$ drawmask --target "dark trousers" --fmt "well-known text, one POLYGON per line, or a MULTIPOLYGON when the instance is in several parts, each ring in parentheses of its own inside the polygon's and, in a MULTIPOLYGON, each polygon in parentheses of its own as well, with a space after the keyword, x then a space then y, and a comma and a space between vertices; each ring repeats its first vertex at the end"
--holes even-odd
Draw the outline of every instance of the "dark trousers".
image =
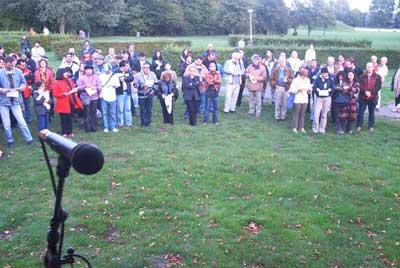
POLYGON ((195 126, 197 122, 196 117, 198 112, 199 106, 199 102, 201 101, 191 100, 186 100, 187 109, 189 113, 189 121, 190 125, 195 126))
POLYGON ((357 127, 363 127, 364 120, 364 116, 367 106, 369 115, 368 120, 368 128, 374 128, 375 126, 375 113, 376 103, 374 100, 370 100, 368 101, 360 99, 359 102, 359 110, 357 123, 357 127))
POLYGON ((85 105, 84 108, 84 119, 85 131, 88 132, 93 132, 97 131, 97 114, 98 100, 91 100, 89 105, 85 105))
POLYGON ((238 97, 237 101, 236 106, 241 106, 242 98, 244 89, 245 89, 246 76, 244 75, 242 75, 241 80, 242 78, 242 83, 241 83, 238 97))
POLYGON ((145 98, 139 98, 140 113, 141 121, 141 126, 143 127, 147 127, 151 125, 152 113, 153 96, 149 96, 145 98))
POLYGON ((307 104, 303 103, 296 103, 295 105, 294 114, 293 112, 292 128, 295 129, 299 130, 304 129, 304 125, 306 109, 307 109, 307 104))
POLYGON ((398 97, 396 97, 395 100, 395 106, 399 105, 400 103, 400 96, 398 97))
POLYGON ((61 130, 61 134, 63 135, 67 135, 72 134, 72 114, 68 114, 60 113, 61 130))
POLYGON ((172 107, 171 114, 168 113, 165 103, 163 99, 160 99, 160 102, 162 110, 163 118, 163 122, 166 124, 173 124, 173 117, 174 107, 172 107))

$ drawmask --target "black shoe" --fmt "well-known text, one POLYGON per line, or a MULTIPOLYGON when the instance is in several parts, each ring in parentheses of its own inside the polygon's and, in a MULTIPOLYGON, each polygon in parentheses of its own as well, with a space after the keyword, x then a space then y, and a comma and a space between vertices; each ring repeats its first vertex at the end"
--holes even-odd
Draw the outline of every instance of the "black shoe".
POLYGON ((235 111, 230 111, 230 113, 235 113, 235 111))
POLYGON ((8 143, 7 146, 7 148, 12 149, 14 148, 14 143, 8 143))

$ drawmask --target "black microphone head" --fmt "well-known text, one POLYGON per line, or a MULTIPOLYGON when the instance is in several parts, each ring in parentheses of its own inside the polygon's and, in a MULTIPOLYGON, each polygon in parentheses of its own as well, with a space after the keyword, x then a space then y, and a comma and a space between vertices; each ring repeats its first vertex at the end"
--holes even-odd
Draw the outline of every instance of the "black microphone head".
POLYGON ((92 144, 81 143, 76 146, 73 150, 71 160, 72 165, 74 169, 78 172, 82 174, 88 175, 92 175, 96 173, 102 169, 104 162, 104 157, 100 149, 96 146, 92 144))

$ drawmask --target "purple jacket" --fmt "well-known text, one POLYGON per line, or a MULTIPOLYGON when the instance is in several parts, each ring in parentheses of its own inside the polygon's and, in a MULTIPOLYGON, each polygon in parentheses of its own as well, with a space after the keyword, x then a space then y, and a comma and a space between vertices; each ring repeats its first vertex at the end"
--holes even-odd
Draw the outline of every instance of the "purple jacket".
POLYGON ((99 95, 101 95, 102 85, 98 75, 94 74, 89 76, 85 75, 80 76, 77 82, 78 88, 81 93, 81 97, 83 95, 89 96, 88 95, 85 89, 86 87, 90 87, 96 89, 97 91, 96 93, 91 96, 90 95, 90 100, 97 100, 99 99, 99 95))

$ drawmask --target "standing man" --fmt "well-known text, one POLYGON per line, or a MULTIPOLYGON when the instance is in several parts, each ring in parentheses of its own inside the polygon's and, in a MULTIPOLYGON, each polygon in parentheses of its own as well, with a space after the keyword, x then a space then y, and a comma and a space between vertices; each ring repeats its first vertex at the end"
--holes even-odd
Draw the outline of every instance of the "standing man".
POLYGON ((287 105, 288 91, 292 81, 294 77, 293 72, 291 68, 287 66, 286 60, 285 56, 280 56, 277 67, 273 69, 270 79, 271 87, 275 88, 275 119, 278 121, 282 121, 286 119, 287 109, 287 105))
POLYGON ((270 94, 270 99, 272 104, 276 103, 275 102, 275 88, 271 87, 270 82, 270 78, 273 70, 276 66, 277 63, 274 57, 274 52, 272 49, 268 49, 266 53, 266 57, 263 61, 263 63, 266 68, 267 74, 267 78, 265 91, 266 93, 269 92, 270 94))
MULTIPOLYGON (((236 106, 240 107, 241 105, 242 98, 246 83, 246 75, 244 72, 241 77, 241 81, 240 88, 237 100, 236 106)), ((241 68, 241 69, 246 70, 248 66, 248 62, 246 56, 245 58, 244 52, 241 48, 239 51, 240 56, 239 60, 239 64, 241 68)))
POLYGON ((266 68, 261 63, 261 57, 258 55, 252 55, 252 64, 250 64, 246 70, 246 74, 249 79, 248 87, 249 95, 249 108, 248 115, 254 115, 254 111, 256 118, 260 117, 261 113, 262 101, 262 95, 264 87, 264 83, 267 77, 266 68))
POLYGON ((14 141, 12 133, 10 118, 10 109, 14 116, 22 133, 27 144, 33 143, 33 139, 31 135, 30 131, 25 121, 23 116, 22 111, 20 104, 20 93, 25 89, 26 83, 25 79, 21 70, 14 68, 14 57, 6 57, 4 61, 5 63, 5 68, 0 70, 0 113, 4 128, 8 146, 8 147, 12 149, 14 141))
POLYGON ((357 131, 361 131, 363 126, 364 120, 364 114, 367 107, 368 107, 369 118, 368 119, 368 128, 370 132, 374 132, 375 122, 375 110, 378 99, 378 94, 380 90, 382 85, 382 81, 380 76, 375 72, 374 65, 371 61, 366 66, 366 72, 360 77, 359 82, 360 86, 359 103, 359 111, 357 123, 357 131))
POLYGON ((239 63, 241 55, 238 51, 234 51, 232 55, 231 59, 226 61, 224 65, 224 71, 227 83, 226 82, 225 102, 224 109, 224 113, 230 113, 228 112, 234 113, 236 106, 242 80, 242 76, 245 70, 243 65, 239 63))

